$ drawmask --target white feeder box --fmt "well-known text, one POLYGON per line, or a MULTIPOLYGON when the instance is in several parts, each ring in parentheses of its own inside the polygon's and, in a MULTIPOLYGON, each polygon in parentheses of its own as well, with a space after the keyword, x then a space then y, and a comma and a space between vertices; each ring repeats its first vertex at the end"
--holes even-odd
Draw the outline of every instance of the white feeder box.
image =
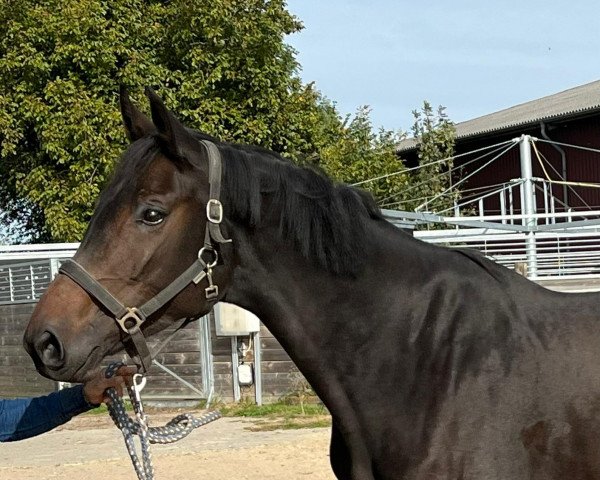
MULTIPOLYGON (((257 405, 262 405, 262 386, 261 363, 260 332, 260 320, 256 315, 238 306, 224 302, 218 302, 214 308, 215 330, 217 336, 230 336, 231 344, 232 384, 234 401, 239 401, 241 397, 241 386, 249 386, 255 384, 254 392, 257 405), (240 360, 239 351, 238 337, 250 337, 254 356, 253 361, 253 366, 240 360)), ((245 356, 245 352, 241 353, 245 356)))
POLYGON ((242 308, 232 304, 224 302, 220 302, 215 305, 214 309, 216 336, 247 336, 252 333, 259 332, 260 328, 260 321, 258 317, 252 313, 242 308))

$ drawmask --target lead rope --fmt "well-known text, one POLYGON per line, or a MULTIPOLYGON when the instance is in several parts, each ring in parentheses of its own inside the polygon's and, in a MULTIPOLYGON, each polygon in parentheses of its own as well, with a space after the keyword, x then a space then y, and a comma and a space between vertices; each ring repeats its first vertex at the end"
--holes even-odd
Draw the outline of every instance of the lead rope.
MULTIPOLYGON (((147 417, 143 409, 140 393, 145 384, 145 378, 137 373, 134 377, 134 385, 127 390, 135 413, 135 420, 127 414, 123 399, 119 396, 114 388, 108 388, 107 394, 111 401, 108 405, 108 411, 114 423, 122 431, 126 447, 139 480, 154 480, 154 471, 150 449, 150 444, 158 443, 163 444, 173 443, 187 436, 195 429, 220 418, 221 414, 217 411, 210 412, 197 418, 190 414, 181 414, 175 417, 162 427, 148 427, 147 417), (138 435, 140 440, 142 461, 138 457, 134 440, 134 435, 138 435)), ((110 363, 105 372, 106 378, 111 378, 124 363, 120 362, 110 363)))

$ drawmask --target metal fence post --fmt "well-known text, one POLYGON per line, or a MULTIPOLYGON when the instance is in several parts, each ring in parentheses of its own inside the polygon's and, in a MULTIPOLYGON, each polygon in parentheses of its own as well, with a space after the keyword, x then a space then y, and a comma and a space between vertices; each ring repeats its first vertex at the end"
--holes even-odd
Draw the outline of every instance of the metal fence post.
POLYGON ((262 355, 260 341, 260 330, 251 334, 253 336, 254 354, 255 397, 256 404, 261 406, 263 402, 262 397, 262 368, 261 370, 262 355))
POLYGON ((209 408, 213 398, 215 387, 214 368, 212 351, 210 314, 207 314, 200 319, 201 341, 201 357, 202 375, 203 389, 206 396, 206 408, 209 408))
POLYGON ((534 277, 537 276, 537 258, 535 234, 533 230, 537 223, 536 219, 532 217, 536 212, 534 189, 532 178, 531 145, 530 146, 531 138, 529 135, 522 135, 519 142, 520 152, 521 176, 523 180, 522 196, 521 201, 522 213, 524 216, 522 224, 528 228, 526 242, 526 252, 528 268, 528 276, 534 277))
POLYGON ((241 399, 241 391, 239 383, 238 368, 239 364, 238 341, 238 336, 231 336, 231 353, 232 369, 233 397, 235 402, 239 402, 241 399))
POLYGON ((59 271, 59 260, 56 258, 51 258, 50 261, 50 279, 53 280, 58 273, 59 271))

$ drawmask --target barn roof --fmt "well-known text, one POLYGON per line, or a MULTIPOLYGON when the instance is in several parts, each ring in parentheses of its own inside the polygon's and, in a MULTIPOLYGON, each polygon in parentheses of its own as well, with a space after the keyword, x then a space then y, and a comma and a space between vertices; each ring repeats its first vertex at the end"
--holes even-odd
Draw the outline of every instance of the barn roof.
MULTIPOLYGON (((538 123, 542 121, 552 121, 577 116, 600 109, 600 80, 599 80, 521 104, 493 113, 460 123, 455 125, 457 139, 464 139, 538 123)), ((399 153, 416 148, 416 142, 412 137, 400 143, 398 147, 399 153)))

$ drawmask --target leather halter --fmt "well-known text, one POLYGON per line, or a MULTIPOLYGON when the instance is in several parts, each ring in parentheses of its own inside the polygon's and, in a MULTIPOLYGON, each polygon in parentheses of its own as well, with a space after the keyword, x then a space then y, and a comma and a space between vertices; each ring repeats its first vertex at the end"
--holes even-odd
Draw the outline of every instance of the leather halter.
POLYGON ((130 338, 137 353, 137 364, 142 372, 147 372, 153 360, 140 327, 151 315, 161 308, 191 283, 199 284, 205 277, 209 283, 204 293, 208 302, 215 302, 219 294, 218 286, 212 282, 212 269, 218 262, 218 253, 214 246, 213 241, 219 244, 232 242, 223 236, 220 227, 223 217, 223 207, 220 201, 220 192, 222 173, 222 164, 219 149, 211 142, 202 139, 200 143, 206 148, 208 155, 209 199, 206 206, 206 214, 207 220, 203 247, 199 250, 197 260, 172 282, 152 298, 139 307, 127 307, 118 300, 75 260, 69 259, 64 261, 59 269, 59 273, 69 277, 110 312, 119 326, 130 338))

